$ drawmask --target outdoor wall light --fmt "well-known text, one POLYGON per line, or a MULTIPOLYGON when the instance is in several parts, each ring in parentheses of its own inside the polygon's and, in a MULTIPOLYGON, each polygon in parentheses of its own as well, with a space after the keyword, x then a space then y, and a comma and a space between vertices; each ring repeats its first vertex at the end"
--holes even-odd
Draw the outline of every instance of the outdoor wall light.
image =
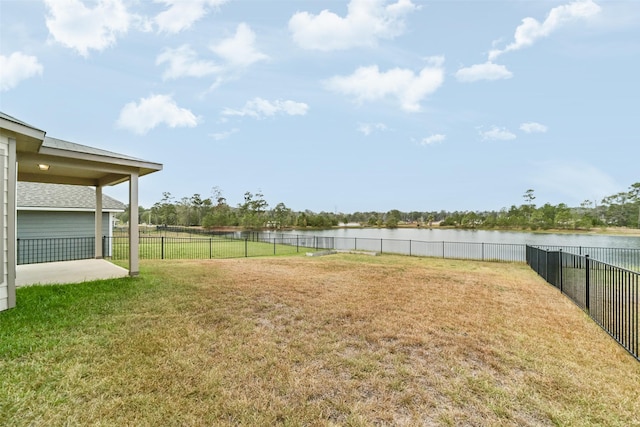
POLYGON ((50 167, 50 165, 46 164, 38 164, 38 168, 42 171, 48 171, 50 167))

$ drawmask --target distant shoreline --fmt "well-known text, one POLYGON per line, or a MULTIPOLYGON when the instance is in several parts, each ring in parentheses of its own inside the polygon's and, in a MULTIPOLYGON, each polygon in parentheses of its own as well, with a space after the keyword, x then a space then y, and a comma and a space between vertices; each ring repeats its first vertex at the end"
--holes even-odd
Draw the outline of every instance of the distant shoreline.
MULTIPOLYGON (((640 237, 640 229, 624 227, 596 227, 589 229, 556 229, 534 230, 522 228, 502 228, 498 227, 490 228, 468 228, 449 226, 440 226, 436 224, 430 227, 426 226, 418 226, 415 224, 399 224, 396 228, 440 229, 444 230, 448 229, 453 230, 472 230, 495 231, 505 231, 544 234, 584 234, 621 236, 640 237)), ((383 229, 388 227, 364 226, 351 225, 340 225, 331 228, 352 228, 356 229, 361 228, 365 229, 368 228, 374 229, 378 228, 383 229)))
MULTIPOLYGON (((583 229, 555 229, 537 230, 510 228, 467 228, 448 226, 443 227, 435 224, 430 227, 426 226, 418 226, 415 224, 400 224, 394 228, 403 229, 467 230, 471 231, 475 230, 490 231, 515 232, 541 234, 573 234, 596 235, 624 236, 633 237, 640 237, 640 229, 629 228, 625 227, 598 227, 587 230, 583 229)), ((387 227, 382 227, 363 225, 352 224, 341 225, 325 228, 316 228, 308 227, 304 228, 296 227, 288 227, 282 230, 278 229, 265 228, 256 230, 245 229, 241 227, 231 226, 210 228, 209 231, 230 232, 255 231, 296 231, 294 230, 306 231, 340 229, 390 229, 387 227)), ((157 227, 153 224, 152 227, 157 227)))

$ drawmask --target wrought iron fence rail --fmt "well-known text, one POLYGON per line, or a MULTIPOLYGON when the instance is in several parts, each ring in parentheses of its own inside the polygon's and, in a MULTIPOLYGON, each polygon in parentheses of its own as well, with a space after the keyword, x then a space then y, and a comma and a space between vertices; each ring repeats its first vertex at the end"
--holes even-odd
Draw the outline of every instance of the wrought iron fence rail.
MULTIPOLYGON (((367 251, 429 257, 510 262, 527 262, 527 245, 519 244, 433 241, 342 237, 252 232, 203 232, 196 234, 178 237, 139 235, 140 259, 189 258, 222 258, 256 256, 292 252, 288 247, 324 250, 329 249, 367 251), (274 251, 257 248, 247 243, 261 243, 275 246, 274 251)), ((73 238, 18 239, 18 264, 93 258, 95 254, 94 237, 73 238)), ((534 246, 549 251, 561 251, 578 255, 587 254, 603 262, 632 270, 640 271, 640 249, 583 247, 579 246, 534 246)), ((105 237, 103 239, 103 255, 116 260, 128 258, 128 236, 105 237)), ((166 230, 184 234, 184 228, 168 228, 166 230)))
POLYGON ((74 238, 53 238, 31 239, 17 239, 17 265, 87 259, 95 257, 95 237, 76 237, 74 238))

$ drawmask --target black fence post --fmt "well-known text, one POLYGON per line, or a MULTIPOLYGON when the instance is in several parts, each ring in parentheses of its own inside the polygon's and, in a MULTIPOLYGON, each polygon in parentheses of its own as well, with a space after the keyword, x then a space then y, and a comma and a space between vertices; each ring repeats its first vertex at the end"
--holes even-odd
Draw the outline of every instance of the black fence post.
POLYGON ((248 238, 245 238, 245 257, 248 257, 248 238))
POLYGON ((544 277, 547 282, 549 282, 549 252, 547 249, 545 252, 545 275, 544 277))
POLYGON ((165 238, 163 235, 161 238, 161 259, 165 259, 165 238))
POLYGON ((563 292, 564 294, 563 287, 563 256, 562 249, 560 249, 559 252, 559 260, 558 265, 559 263, 558 270, 559 288, 562 294, 563 292))
POLYGON ((380 252, 382 255, 383 251, 383 239, 381 239, 380 252))
POLYGON ((590 311, 590 259, 588 254, 586 255, 585 256, 585 307, 587 312, 589 313, 590 311))
POLYGON ((412 240, 409 240, 409 256, 412 256, 412 240))
POLYGON ((276 255, 276 238, 274 237, 273 241, 273 245, 274 255, 276 255))

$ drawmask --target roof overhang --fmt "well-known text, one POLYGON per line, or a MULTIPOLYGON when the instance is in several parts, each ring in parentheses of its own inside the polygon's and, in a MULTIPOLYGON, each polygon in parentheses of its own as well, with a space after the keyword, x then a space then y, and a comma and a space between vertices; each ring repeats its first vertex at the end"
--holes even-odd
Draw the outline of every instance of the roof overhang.
POLYGON ((0 129, 8 136, 16 140, 16 149, 19 151, 37 151, 40 147, 45 138, 45 131, 36 128, 19 120, 4 114, 0 114, 0 129))
POLYGON ((67 143, 72 149, 62 146, 47 146, 46 141, 36 150, 17 150, 18 176, 19 181, 98 186, 104 186, 115 185, 128 180, 133 173, 143 176, 163 169, 161 164, 150 162, 100 150, 78 151, 77 147, 84 147, 77 144, 67 143), (48 170, 42 170, 39 165, 48 165, 48 170))
POLYGON ((47 137, 45 132, 6 114, 0 112, 0 132, 16 141, 16 157, 18 164, 18 181, 97 186, 104 186, 115 185, 128 180, 134 174, 142 176, 162 170, 162 164, 147 161, 87 146, 47 137), (48 165, 48 170, 42 170, 38 165, 48 165))

